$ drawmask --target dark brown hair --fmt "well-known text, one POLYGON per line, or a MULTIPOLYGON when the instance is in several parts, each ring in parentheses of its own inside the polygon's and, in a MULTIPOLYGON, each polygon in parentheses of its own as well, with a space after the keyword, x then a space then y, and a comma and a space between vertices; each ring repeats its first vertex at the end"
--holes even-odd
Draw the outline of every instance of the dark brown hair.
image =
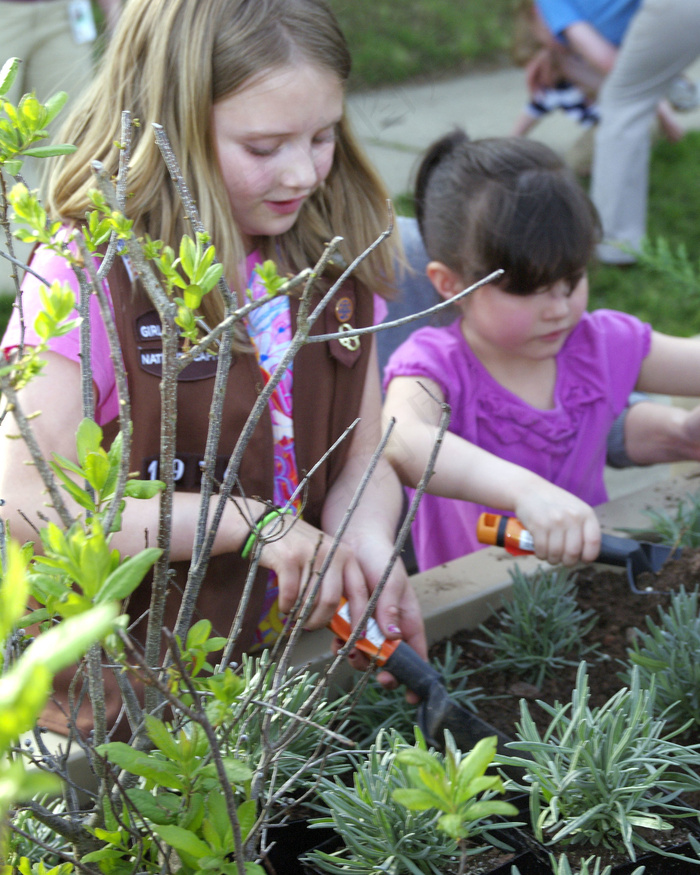
POLYGON ((471 141, 463 130, 458 129, 434 142, 427 152, 418 170, 415 200, 419 226, 429 257, 445 264, 469 284, 498 269, 506 271, 499 285, 513 294, 527 295, 563 279, 573 279, 587 267, 600 236, 600 224, 595 208, 573 174, 553 151, 543 144, 522 138, 496 138, 471 141))

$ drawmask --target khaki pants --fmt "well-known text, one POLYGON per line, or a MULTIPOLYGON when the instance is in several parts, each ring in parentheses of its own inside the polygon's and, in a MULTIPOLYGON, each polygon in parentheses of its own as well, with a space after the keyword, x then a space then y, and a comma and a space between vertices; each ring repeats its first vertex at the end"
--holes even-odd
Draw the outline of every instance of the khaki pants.
POLYGON ((599 248, 599 256, 606 261, 624 260, 614 243, 624 243, 637 250, 646 231, 648 181, 652 125, 657 104, 665 97, 674 78, 685 70, 700 54, 700 0, 644 0, 627 31, 613 69, 604 84, 599 97, 601 120, 597 129, 591 181, 591 196, 600 214, 603 226, 604 242, 599 248))

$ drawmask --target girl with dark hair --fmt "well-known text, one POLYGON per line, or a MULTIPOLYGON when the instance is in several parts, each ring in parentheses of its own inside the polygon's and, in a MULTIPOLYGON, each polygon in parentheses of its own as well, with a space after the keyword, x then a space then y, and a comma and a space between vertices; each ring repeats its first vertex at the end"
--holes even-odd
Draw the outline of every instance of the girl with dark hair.
MULTIPOLYGON (((416 486, 437 434, 441 401, 451 408, 451 422, 412 530, 418 564, 422 570, 478 549, 475 521, 483 510, 515 513, 533 535, 537 557, 568 565, 597 558, 601 530, 591 506, 607 501, 603 476, 608 432, 634 390, 679 395, 700 395, 700 342, 664 336, 631 315, 609 310, 586 311, 588 300, 587 266, 599 237, 598 215, 574 176, 547 146, 518 137, 472 141, 459 129, 435 142, 426 155, 417 174, 416 205, 419 226, 430 259, 426 271, 440 297, 451 299, 466 287, 500 269, 504 274, 457 300, 458 318, 450 326, 421 328, 395 352, 387 365, 385 415, 397 419, 389 454, 405 485, 416 486)), ((628 411, 634 434, 625 444, 635 464, 699 457, 700 413, 646 403, 628 411)))

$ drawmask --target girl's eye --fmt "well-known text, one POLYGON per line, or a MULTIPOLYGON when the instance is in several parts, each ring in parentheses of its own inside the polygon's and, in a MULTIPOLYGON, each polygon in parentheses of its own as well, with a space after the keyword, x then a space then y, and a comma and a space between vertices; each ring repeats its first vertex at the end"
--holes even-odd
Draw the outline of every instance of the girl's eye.
POLYGON ((336 128, 335 125, 318 133, 313 140, 314 144, 319 145, 334 143, 336 139, 336 128))
POLYGON ((277 146, 262 146, 249 144, 245 148, 250 154, 256 157, 267 157, 272 155, 276 150, 277 146))

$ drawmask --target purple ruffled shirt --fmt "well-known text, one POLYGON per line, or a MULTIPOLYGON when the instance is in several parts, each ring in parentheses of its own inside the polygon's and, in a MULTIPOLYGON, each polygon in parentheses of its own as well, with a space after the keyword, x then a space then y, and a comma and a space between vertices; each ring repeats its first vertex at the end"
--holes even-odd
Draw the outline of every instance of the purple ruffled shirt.
MULTIPOLYGON (((609 310, 600 310, 585 314, 558 354, 554 409, 537 410, 500 385, 484 367, 465 341, 458 320, 448 327, 418 329, 389 359, 384 376, 385 387, 393 377, 426 377, 439 385, 452 412, 449 430, 496 455, 527 468, 594 506, 608 500, 603 480, 607 435, 614 420, 626 405, 629 394, 635 387, 641 366, 650 349, 651 327, 631 315, 609 310)), ((419 569, 424 570, 482 548, 476 538, 476 522, 481 511, 501 509, 425 494, 421 501, 412 531, 419 569)))

